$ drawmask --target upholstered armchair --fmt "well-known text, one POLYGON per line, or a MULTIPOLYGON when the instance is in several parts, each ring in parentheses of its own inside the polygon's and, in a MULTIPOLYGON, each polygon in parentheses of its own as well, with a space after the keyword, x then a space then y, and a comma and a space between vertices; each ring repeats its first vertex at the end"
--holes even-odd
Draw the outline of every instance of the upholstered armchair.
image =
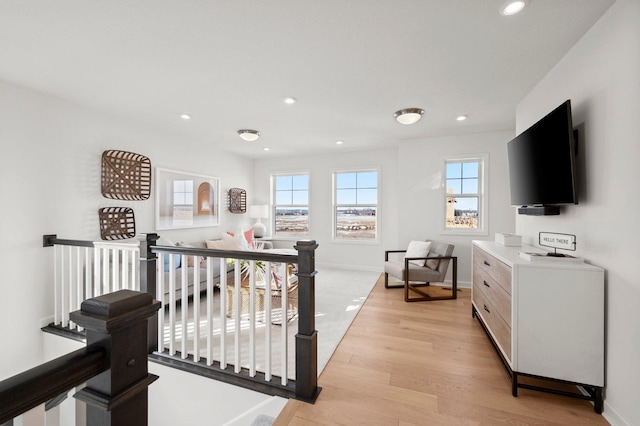
POLYGON ((454 245, 443 242, 428 241, 412 241, 406 250, 393 250, 385 251, 385 259, 384 268, 386 288, 404 288, 404 297, 406 302, 457 299, 457 257, 452 256, 454 245), (443 283, 450 263, 453 263, 451 293, 443 295, 439 294, 448 287, 443 287, 427 292, 425 288, 432 283, 443 283), (389 285, 389 275, 404 281, 404 285, 389 285), (390 260, 390 253, 406 253, 401 260, 390 260), (419 296, 409 297, 415 294, 419 296))

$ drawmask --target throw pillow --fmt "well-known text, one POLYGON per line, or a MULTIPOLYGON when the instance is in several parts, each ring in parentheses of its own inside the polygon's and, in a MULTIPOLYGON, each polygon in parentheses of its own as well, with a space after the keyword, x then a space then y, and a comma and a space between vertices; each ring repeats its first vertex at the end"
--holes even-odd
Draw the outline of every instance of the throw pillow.
POLYGON ((207 248, 217 249, 222 250, 248 250, 248 245, 244 237, 244 235, 240 234, 232 237, 232 236, 226 234, 222 234, 222 240, 207 240, 206 242, 207 248))
MULTIPOLYGON (((440 260, 436 259, 428 259, 426 262, 426 266, 430 269, 435 270, 439 267, 440 260)), ((441 256, 438 253, 434 252, 429 252, 428 257, 437 257, 441 256)))
POLYGON ((253 228, 251 228, 243 232, 245 239, 247 242, 249 248, 253 249, 256 247, 255 242, 254 236, 254 232, 253 228))
MULTIPOLYGON (((404 257, 407 258, 423 258, 427 257, 428 255, 431 242, 421 241, 411 241, 408 247, 404 257)), ((425 266, 425 259, 421 259, 419 260, 411 260, 408 262, 419 266, 425 266)))
MULTIPOLYGON (((163 253, 163 258, 164 272, 169 272, 170 268, 170 254, 168 253, 163 253)), ((181 264, 181 256, 179 255, 174 255, 174 257, 175 269, 176 269, 180 268, 181 264)))
MULTIPOLYGON (((174 243, 169 240, 163 236, 159 236, 157 243, 157 245, 162 246, 174 246, 174 243)), ((169 253, 163 253, 163 268, 164 272, 169 272, 169 253)), ((181 256, 174 256, 175 269, 180 268, 181 260, 181 256)))
MULTIPOLYGON (((188 256, 187 259, 187 267, 194 267, 195 265, 195 258, 197 257, 192 256, 188 256)), ((181 242, 179 242, 175 244, 177 247, 181 247, 194 248, 196 247, 192 245, 187 243, 181 242)), ((198 262, 201 263, 204 259, 204 257, 199 257, 198 255, 198 262)))
MULTIPOLYGON (((248 248, 252 249, 256 247, 255 246, 254 232, 252 228, 246 231, 242 231, 242 227, 241 230, 241 234, 243 234, 248 247, 248 248)), ((229 231, 228 230, 226 234, 232 237, 235 237, 235 233, 229 231)))

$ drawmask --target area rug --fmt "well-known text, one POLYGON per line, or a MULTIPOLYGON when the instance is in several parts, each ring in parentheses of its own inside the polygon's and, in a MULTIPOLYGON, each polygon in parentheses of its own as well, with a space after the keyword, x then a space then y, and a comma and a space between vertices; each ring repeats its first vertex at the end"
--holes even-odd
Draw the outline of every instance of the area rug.
POLYGON ((345 334, 380 276, 380 272, 346 270, 339 269, 320 268, 316 280, 316 328, 318 332, 318 374, 322 371, 345 334))
MULTIPOLYGON (((318 267, 315 278, 316 314, 316 329, 318 333, 318 375, 323 370, 380 276, 380 272, 360 271, 345 269, 318 267)), ((258 371, 264 371, 266 361, 264 351, 264 336, 267 325, 271 330, 273 347, 271 355, 272 374, 282 376, 284 372, 282 367, 284 359, 278 348, 284 336, 282 325, 264 323, 264 321, 256 324, 256 360, 258 371)), ((289 349, 286 359, 287 371, 285 376, 295 379, 295 336, 298 330, 298 318, 296 316, 287 323, 285 331, 289 349)), ((245 318, 240 323, 241 359, 241 366, 248 368, 249 326, 249 320, 245 318)), ((232 318, 227 318, 226 356, 229 363, 233 364, 234 360, 233 352, 236 326, 232 318)), ((206 299, 200 301, 200 332, 202 337, 200 341, 200 355, 206 358, 206 299)), ((221 332, 219 313, 220 297, 216 290, 213 304, 215 313, 213 327, 213 344, 218 346, 221 332)), ((176 335, 182 337, 181 313, 179 308, 176 314, 176 335)), ((168 348, 169 325, 167 315, 165 315, 165 348, 168 348)), ((189 302, 188 318, 192 324, 193 312, 193 303, 189 302)), ((187 353, 193 353, 194 348, 193 340, 187 343, 187 353)), ((220 360, 219 349, 215 348, 213 358, 216 362, 220 360)), ((189 324, 187 333, 190 337, 193 333, 193 326, 189 324)), ((180 352, 181 344, 176 341, 176 349, 180 352)))

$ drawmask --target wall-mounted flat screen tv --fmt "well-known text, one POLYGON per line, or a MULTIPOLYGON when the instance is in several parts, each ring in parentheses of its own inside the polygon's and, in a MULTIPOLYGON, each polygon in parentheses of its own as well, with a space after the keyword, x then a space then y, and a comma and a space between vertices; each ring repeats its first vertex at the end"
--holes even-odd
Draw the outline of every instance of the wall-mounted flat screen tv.
POLYGON ((510 186, 511 205, 520 207, 519 213, 536 215, 559 214, 559 205, 577 204, 575 163, 576 143, 572 122, 571 102, 568 100, 559 106, 508 143, 508 155, 510 186))

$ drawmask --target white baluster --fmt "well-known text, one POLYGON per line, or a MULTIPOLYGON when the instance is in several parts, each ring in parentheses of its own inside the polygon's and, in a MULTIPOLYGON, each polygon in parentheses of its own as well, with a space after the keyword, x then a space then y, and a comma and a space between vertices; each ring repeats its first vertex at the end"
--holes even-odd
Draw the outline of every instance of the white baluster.
POLYGON ((121 284, 121 289, 133 289, 133 283, 131 277, 129 273, 129 257, 131 257, 131 261, 133 261, 133 251, 124 249, 120 251, 122 257, 121 284))
POLYGON ((164 307, 166 303, 164 293, 164 271, 163 262, 165 253, 160 252, 157 257, 156 266, 156 288, 157 298, 161 303, 161 307, 158 311, 158 352, 162 353, 164 351, 165 321, 165 312, 164 307))
POLYGON ((102 257, 102 269, 103 275, 102 290, 102 294, 107 294, 110 292, 109 279, 109 250, 101 247, 102 257))
POLYGON ((235 259, 234 284, 234 338, 234 359, 235 361, 234 372, 239 374, 241 370, 241 346, 240 342, 241 334, 241 309, 242 305, 241 300, 241 276, 240 259, 235 259))
POLYGON ((94 249, 87 247, 85 249, 85 258, 84 262, 85 264, 84 275, 85 283, 84 298, 85 300, 93 297, 92 286, 92 274, 91 253, 94 249))
MULTIPOLYGON (((271 321, 272 316, 271 295, 270 288, 265 290, 265 362, 265 380, 270 381, 272 377, 272 344, 271 321)), ((266 262, 265 269, 270 278, 271 270, 271 262, 266 262)))
POLYGON ((132 263, 132 268, 133 282, 134 284, 132 288, 137 291, 140 291, 140 249, 138 248, 134 253, 134 260, 132 263))
POLYGON ((172 253, 168 253, 169 259, 169 353, 171 356, 175 356, 176 324, 176 298, 175 291, 176 293, 175 270, 175 255, 172 253))
POLYGON ((281 328, 282 338, 281 347, 282 361, 281 359, 282 367, 281 385, 286 386, 288 379, 288 320, 287 322, 288 314, 288 280, 286 264, 279 264, 279 269, 285 269, 280 275, 282 279, 280 287, 281 303, 281 328), (284 265, 284 268, 281 267, 284 265))
POLYGON ((61 246, 57 245, 54 245, 54 259, 53 263, 54 269, 54 319, 53 324, 56 325, 60 324, 62 319, 61 310, 61 301, 60 297, 61 288, 60 290, 61 282, 60 273, 61 273, 59 265, 61 261, 61 246))
POLYGON ((189 284, 188 280, 187 255, 180 255, 181 267, 181 316, 182 330, 181 353, 181 359, 187 359, 188 355, 187 345, 188 341, 188 288, 189 284))
POLYGON ((256 329, 255 325, 256 317, 255 301, 256 293, 255 270, 256 264, 255 260, 251 260, 249 269, 250 273, 249 278, 249 363, 250 377, 255 377, 256 373, 255 344, 255 335, 256 329))
POLYGON ((197 363, 200 359, 200 304, 201 300, 200 287, 200 266, 198 257, 194 256, 193 258, 194 270, 193 278, 194 284, 193 306, 194 310, 193 317, 194 326, 193 337, 193 360, 197 363))
POLYGON ((45 426, 45 408, 44 404, 42 404, 32 409, 13 419, 13 426, 45 426))
POLYGON ((120 289, 119 274, 118 273, 120 269, 120 257, 117 248, 113 248, 109 250, 110 254, 111 262, 110 264, 112 281, 111 292, 114 292, 120 289))
POLYGON ((227 287, 226 258, 219 258, 220 266, 220 343, 220 368, 225 370, 227 366, 226 351, 227 319, 226 314, 227 303, 229 303, 227 299, 227 287))
POLYGON ((99 248, 94 246, 94 260, 93 265, 94 269, 93 292, 93 297, 96 297, 102 295, 101 286, 100 284, 101 270, 100 254, 101 252, 99 248))
POLYGON ((68 295, 69 291, 68 284, 69 286, 71 266, 69 263, 71 258, 71 246, 66 246, 66 250, 64 250, 62 269, 61 296, 62 306, 61 304, 62 312, 62 319, 61 323, 62 327, 67 327, 69 324, 69 297, 68 295))
POLYGON ((206 287, 207 288, 206 293, 206 342, 207 346, 206 353, 207 365, 211 366, 213 362, 213 320, 213 300, 214 296, 213 281, 213 263, 214 259, 211 257, 206 257, 207 282, 206 287))

